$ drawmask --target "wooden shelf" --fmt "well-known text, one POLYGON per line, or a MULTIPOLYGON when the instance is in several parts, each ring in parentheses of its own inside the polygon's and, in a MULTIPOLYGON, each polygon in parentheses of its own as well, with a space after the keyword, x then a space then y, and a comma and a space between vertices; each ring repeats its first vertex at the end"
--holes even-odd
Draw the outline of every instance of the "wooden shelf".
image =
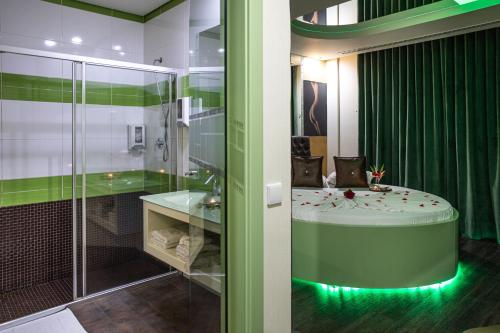
POLYGON ((190 273, 189 268, 189 264, 179 258, 176 254, 176 248, 162 249, 150 242, 147 242, 145 248, 145 252, 166 263, 178 270, 184 273, 188 274, 190 273))

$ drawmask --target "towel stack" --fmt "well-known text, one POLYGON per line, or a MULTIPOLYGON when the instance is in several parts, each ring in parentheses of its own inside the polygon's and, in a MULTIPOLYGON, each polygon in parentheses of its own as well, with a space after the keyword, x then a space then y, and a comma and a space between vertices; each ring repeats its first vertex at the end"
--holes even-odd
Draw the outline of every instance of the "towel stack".
POLYGON ((185 262, 189 262, 190 257, 189 253, 190 243, 190 237, 186 235, 185 235, 180 238, 180 239, 176 248, 176 254, 181 260, 185 262))
POLYGON ((174 228, 155 230, 151 232, 151 242, 156 246, 164 250, 176 247, 179 243, 180 239, 186 234, 182 231, 174 228))

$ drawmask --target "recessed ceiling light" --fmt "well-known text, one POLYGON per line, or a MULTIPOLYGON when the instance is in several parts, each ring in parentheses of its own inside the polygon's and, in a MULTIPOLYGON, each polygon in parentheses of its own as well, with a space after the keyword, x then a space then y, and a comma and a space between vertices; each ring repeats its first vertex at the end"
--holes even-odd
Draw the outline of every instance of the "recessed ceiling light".
POLYGON ((122 51, 120 52, 119 53, 120 56, 124 56, 126 53, 122 51))
POLYGON ((220 53, 224 53, 225 52, 224 48, 219 48, 218 51, 220 53))
POLYGON ((45 40, 44 43, 47 47, 53 47, 57 45, 57 43, 55 41, 51 40, 45 40))
POLYGON ((82 44, 82 40, 83 41, 81 37, 77 36, 73 36, 75 37, 72 37, 71 42, 74 44, 82 44))
POLYGON ((121 51, 122 50, 122 46, 120 45, 115 45, 111 48, 113 48, 113 50, 117 51, 121 51))
POLYGON ((194 54, 194 51, 193 50, 189 50, 189 54, 192 55, 194 54))

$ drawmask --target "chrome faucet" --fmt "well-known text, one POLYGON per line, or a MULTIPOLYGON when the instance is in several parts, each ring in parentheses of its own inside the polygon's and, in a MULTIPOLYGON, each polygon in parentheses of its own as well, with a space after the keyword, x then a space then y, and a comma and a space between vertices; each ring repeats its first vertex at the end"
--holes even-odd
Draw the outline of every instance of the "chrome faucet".
POLYGON ((207 180, 204 184, 207 185, 212 181, 212 195, 215 196, 220 196, 221 194, 221 188, 219 184, 218 183, 218 177, 214 174, 212 174, 207 180))

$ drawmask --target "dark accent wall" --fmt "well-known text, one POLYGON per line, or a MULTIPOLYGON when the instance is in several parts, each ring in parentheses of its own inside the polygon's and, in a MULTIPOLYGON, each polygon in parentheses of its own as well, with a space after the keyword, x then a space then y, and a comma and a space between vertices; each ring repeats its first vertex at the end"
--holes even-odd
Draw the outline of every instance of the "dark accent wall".
MULTIPOLYGON (((72 200, 60 201, 0 208, 0 294, 56 280, 71 278, 73 269, 72 256, 72 200)), ((147 192, 136 192, 116 195, 91 198, 87 199, 87 254, 88 272, 116 265, 139 258, 143 253, 143 237, 142 230, 143 224, 142 201, 138 198, 147 192)), ((79 202, 77 211, 81 211, 81 202, 79 202)), ((80 253, 82 247, 78 247, 80 253)))
POLYGON ((72 210, 71 201, 66 201, 55 202, 0 208, 0 293, 6 292, 31 286, 41 283, 64 278, 71 276, 72 268, 72 210))

